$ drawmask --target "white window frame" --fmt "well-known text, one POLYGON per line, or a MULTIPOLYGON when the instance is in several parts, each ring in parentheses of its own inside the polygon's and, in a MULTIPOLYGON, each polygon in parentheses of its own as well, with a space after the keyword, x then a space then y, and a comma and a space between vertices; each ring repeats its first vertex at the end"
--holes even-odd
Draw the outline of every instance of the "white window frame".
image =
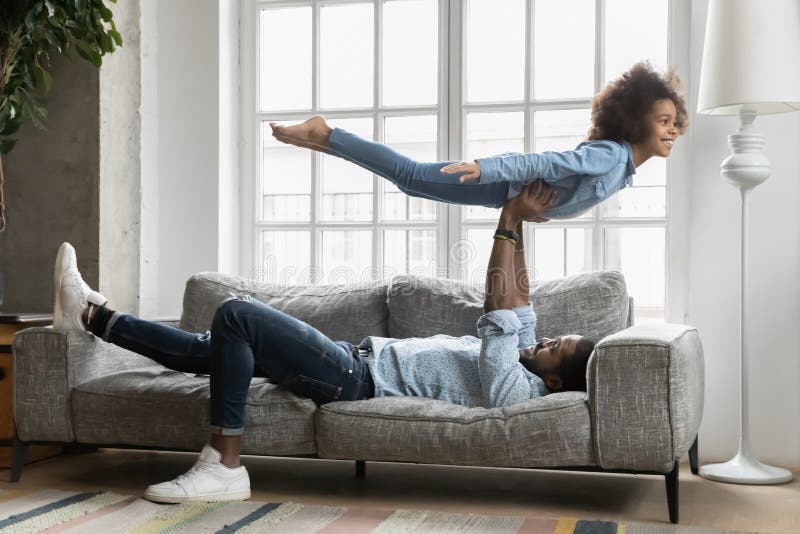
MULTIPOLYGON (((374 31, 373 105, 368 108, 351 108, 339 110, 321 110, 319 106, 319 21, 321 5, 342 5, 365 2, 361 0, 309 0, 290 2, 277 0, 244 0, 242 32, 243 88, 243 123, 245 127, 243 153, 243 190, 252 194, 252 202, 245 202, 243 208, 243 247, 242 266, 254 266, 261 255, 257 233, 262 230, 309 230, 311 234, 311 265, 320 268, 322 251, 321 234, 327 230, 371 230, 373 237, 372 264, 379 274, 383 269, 383 230, 434 230, 437 236, 436 260, 440 270, 447 263, 446 206, 440 203, 436 205, 436 220, 382 220, 383 196, 385 179, 373 176, 373 221, 343 222, 325 221, 320 218, 322 195, 318 193, 320 178, 318 170, 323 155, 315 151, 312 159, 311 222, 282 223, 278 222, 260 223, 256 221, 260 196, 257 178, 260 174, 258 149, 260 120, 264 118, 281 121, 301 121, 316 113, 324 113, 327 119, 345 118, 372 118, 374 138, 381 142, 384 138, 384 119, 391 116, 437 115, 437 159, 446 159, 448 149, 442 141, 446 134, 443 109, 446 104, 446 68, 445 46, 439 49, 438 103, 433 105, 389 107, 380 102, 382 90, 381 51, 383 1, 373 1, 375 22, 374 31), (256 32, 259 9, 266 7, 311 6, 313 10, 312 83, 312 109, 279 113, 261 113, 257 108, 257 96, 260 82, 258 49, 256 32)), ((447 39, 446 1, 439 1, 439 40, 447 39)))
MULTIPOLYGON (((435 229, 437 233, 437 266, 442 276, 462 278, 464 269, 450 260, 448 252, 456 240, 464 238, 469 228, 487 228, 487 221, 464 220, 461 207, 438 203, 436 221, 381 221, 384 179, 377 177, 373 179, 373 220, 369 222, 328 222, 320 220, 321 202, 317 172, 321 155, 315 152, 312 164, 312 216, 310 222, 256 223, 257 203, 262 200, 258 188, 260 119, 268 117, 257 109, 259 66, 257 25, 260 6, 279 7, 311 5, 314 10, 312 60, 312 111, 307 110, 267 115, 272 120, 302 120, 319 111, 319 6, 361 3, 365 0, 300 1, 272 0, 241 0, 242 152, 241 264, 244 276, 253 276, 256 259, 260 257, 259 231, 263 229, 311 230, 311 265, 321 266, 321 232, 330 229, 367 229, 373 232, 373 266, 380 270, 383 266, 383 229, 435 229)), ((369 117, 373 119, 375 140, 383 140, 383 119, 392 115, 434 114, 438 116, 437 155, 440 160, 460 160, 466 143, 464 125, 467 111, 523 111, 525 116, 524 152, 533 151, 533 111, 553 109, 590 108, 591 98, 534 102, 530 99, 533 62, 533 9, 527 9, 525 101, 506 104, 462 104, 465 84, 465 49, 462 45, 464 9, 462 0, 439 0, 439 84, 437 105, 392 108, 381 106, 381 21, 383 1, 374 0, 374 99, 372 108, 325 111, 326 117, 369 117)), ((665 321, 688 323, 688 242, 691 184, 690 184, 690 130, 667 161, 667 213, 663 218, 601 218, 596 208, 591 219, 579 219, 547 223, 550 228, 584 228, 592 230, 592 270, 598 270, 604 267, 604 230, 615 227, 665 227, 665 321)), ((690 40, 678 36, 689 36, 691 7, 685 1, 669 0, 668 64, 688 66, 690 61, 690 40)), ((605 0, 595 0, 596 17, 594 91, 604 86, 604 30, 605 0)), ((687 108, 692 109, 688 89, 691 85, 688 70, 679 70, 686 92, 687 108)), ((533 224, 525 227, 527 242, 532 243, 533 224)), ((533 265, 533 247, 529 247, 527 260, 533 265)))

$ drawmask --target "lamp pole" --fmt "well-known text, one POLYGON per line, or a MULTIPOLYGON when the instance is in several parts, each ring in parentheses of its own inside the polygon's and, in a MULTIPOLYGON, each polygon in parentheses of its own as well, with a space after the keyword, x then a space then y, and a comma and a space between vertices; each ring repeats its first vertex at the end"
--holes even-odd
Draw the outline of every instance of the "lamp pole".
POLYGON ((753 123, 757 115, 755 110, 743 106, 739 113, 741 125, 737 133, 728 136, 729 145, 733 153, 721 163, 721 175, 730 183, 739 188, 741 195, 740 301, 739 320, 740 356, 740 434, 739 449, 735 457, 727 462, 701 466, 699 474, 705 478, 723 482, 750 484, 777 484, 792 481, 792 473, 785 469, 764 464, 751 455, 749 439, 749 356, 746 315, 748 310, 747 303, 748 272, 747 267, 748 233, 748 197, 751 190, 765 181, 770 175, 770 164, 763 151, 766 142, 764 135, 754 131, 753 123))

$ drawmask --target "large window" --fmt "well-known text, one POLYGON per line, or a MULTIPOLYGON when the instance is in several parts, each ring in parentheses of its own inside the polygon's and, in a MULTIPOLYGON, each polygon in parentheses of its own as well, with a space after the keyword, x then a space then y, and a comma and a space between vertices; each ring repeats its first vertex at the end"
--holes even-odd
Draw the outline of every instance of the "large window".
MULTIPOLYGON (((336 157, 278 143, 272 137, 268 122, 293 123, 323 113, 331 124, 391 146, 421 161, 462 160, 502 153, 573 149, 588 132, 592 94, 640 59, 648 59, 661 69, 669 63, 670 0, 485 0, 265 1, 249 0, 243 14, 245 87, 246 169, 255 202, 245 208, 247 262, 259 277, 270 282, 324 284, 381 278, 403 273, 482 280, 499 211, 485 208, 453 206, 407 197, 390 183, 336 157)), ((667 161, 654 157, 638 169, 633 185, 584 215, 571 220, 525 225, 528 261, 535 278, 543 279, 600 269, 620 269, 635 300, 638 321, 664 320, 667 290, 668 201, 667 161)))

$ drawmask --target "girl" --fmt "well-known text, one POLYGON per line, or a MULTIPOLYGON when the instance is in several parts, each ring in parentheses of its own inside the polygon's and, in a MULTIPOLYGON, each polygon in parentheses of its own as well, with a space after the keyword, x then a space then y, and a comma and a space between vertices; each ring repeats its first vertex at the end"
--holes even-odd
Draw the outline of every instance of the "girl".
POLYGON ((683 134, 687 127, 687 110, 680 88, 680 80, 671 68, 662 76, 649 63, 639 62, 605 87, 592 99, 592 123, 587 139, 571 151, 523 154, 511 153, 479 159, 472 162, 423 163, 417 162, 384 145, 366 140, 339 128, 331 129, 322 116, 315 116, 301 124, 288 127, 270 123, 275 138, 282 142, 321 151, 350 161, 387 179, 408 195, 451 203, 499 208, 537 178, 544 179, 556 192, 557 200, 554 206, 541 216, 547 219, 565 219, 578 216, 630 184, 636 168, 653 156, 667 157, 678 135, 683 134))

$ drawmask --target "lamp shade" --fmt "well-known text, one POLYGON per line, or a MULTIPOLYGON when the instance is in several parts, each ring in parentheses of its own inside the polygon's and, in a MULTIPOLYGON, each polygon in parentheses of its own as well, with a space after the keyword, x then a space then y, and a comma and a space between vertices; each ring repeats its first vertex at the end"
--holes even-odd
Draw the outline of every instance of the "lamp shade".
POLYGON ((714 115, 738 115, 742 107, 762 115, 800 110, 800 0, 709 0, 709 5, 700 78, 697 113, 714 115))

